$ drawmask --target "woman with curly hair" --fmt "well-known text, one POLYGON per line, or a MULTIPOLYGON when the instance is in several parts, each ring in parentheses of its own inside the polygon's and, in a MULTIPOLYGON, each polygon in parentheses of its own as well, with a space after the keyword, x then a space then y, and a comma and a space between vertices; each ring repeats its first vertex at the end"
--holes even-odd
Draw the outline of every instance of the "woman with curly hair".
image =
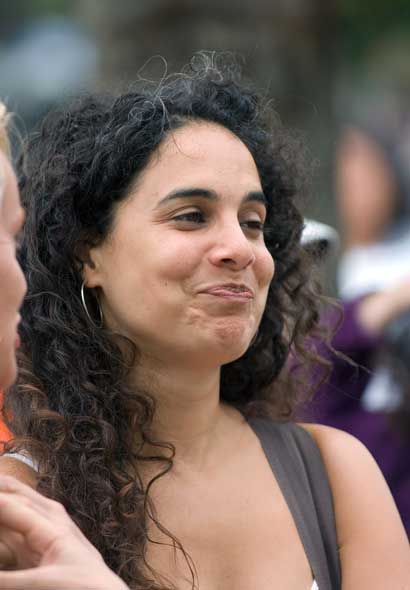
MULTIPOLYGON (((112 590, 125 590, 125 584, 108 569, 95 549, 75 526, 60 505, 36 492, 30 486, 17 481, 21 478, 34 487, 36 479, 25 464, 12 458, 2 458, 2 473, 7 472, 15 477, 0 475, 0 570, 14 562, 15 567, 35 566, 33 578, 29 570, 14 572, 0 572, 0 588, 9 590, 28 589, 51 590, 64 584, 67 590, 104 588, 104 584, 112 590), (86 582, 84 572, 88 573, 91 567, 92 573, 86 582)), ((15 243, 24 219, 24 212, 20 204, 16 178, 9 161, 10 155, 8 132, 8 115, 4 104, 0 102, 0 275, 2 286, 0 293, 0 314, 1 322, 0 345, 0 388, 8 387, 16 377, 16 348, 18 344, 17 326, 19 319, 18 311, 26 288, 26 283, 15 256, 15 243)))
POLYGON ((295 201, 303 186, 296 171, 301 147, 289 138, 258 93, 241 83, 234 67, 220 67, 210 56, 202 55, 181 75, 170 77, 155 87, 146 86, 117 97, 86 97, 47 117, 27 145, 27 157, 19 169, 21 194, 27 216, 19 256, 29 286, 22 313, 18 382, 6 393, 4 414, 13 435, 4 461, 30 461, 38 492, 63 504, 70 516, 103 557, 107 565, 133 589, 311 589, 404 587, 410 577, 410 559, 404 531, 383 479, 365 449, 348 435, 328 428, 292 424, 290 418, 302 385, 284 366, 290 352, 306 364, 317 359, 312 348, 303 344, 317 326, 319 298, 312 285, 310 264, 299 242, 304 223, 295 201))

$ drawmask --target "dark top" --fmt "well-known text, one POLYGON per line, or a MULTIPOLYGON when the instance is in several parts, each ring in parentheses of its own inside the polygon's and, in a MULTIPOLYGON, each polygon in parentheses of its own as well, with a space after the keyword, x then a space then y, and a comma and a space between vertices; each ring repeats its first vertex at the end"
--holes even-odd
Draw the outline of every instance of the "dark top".
POLYGON ((276 423, 268 419, 250 418, 248 422, 260 440, 263 449, 292 515, 311 567, 313 575, 320 590, 341 590, 341 578, 332 495, 327 475, 318 446, 308 432, 298 425, 291 423, 276 423))

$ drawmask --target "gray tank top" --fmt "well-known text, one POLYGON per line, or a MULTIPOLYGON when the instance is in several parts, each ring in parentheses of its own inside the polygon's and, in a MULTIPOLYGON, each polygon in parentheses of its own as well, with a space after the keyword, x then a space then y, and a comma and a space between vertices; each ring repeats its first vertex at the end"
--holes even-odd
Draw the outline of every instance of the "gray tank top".
POLYGON ((308 432, 298 425, 291 423, 277 423, 267 419, 249 418, 248 422, 258 437, 271 468, 277 480, 294 520, 312 570, 313 575, 320 590, 341 590, 341 577, 332 494, 322 458, 318 447, 308 432))
MULTIPOLYGON (((333 500, 327 476, 319 449, 310 435, 302 428, 292 423, 276 423, 267 419, 249 418, 248 422, 260 441, 265 454, 291 512, 312 570, 312 574, 320 590, 341 590, 341 577, 336 535, 333 500)), ((6 455, 23 461, 36 469, 34 462, 25 455, 19 454, 6 455)))

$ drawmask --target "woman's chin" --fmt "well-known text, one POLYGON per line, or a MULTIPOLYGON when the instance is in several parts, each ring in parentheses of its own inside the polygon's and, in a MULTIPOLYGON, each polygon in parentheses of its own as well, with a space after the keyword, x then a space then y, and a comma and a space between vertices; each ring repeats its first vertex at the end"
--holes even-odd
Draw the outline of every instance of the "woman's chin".
POLYGON ((229 321, 231 322, 222 323, 217 326, 216 327, 214 335, 216 340, 222 345, 232 349, 236 348, 246 350, 248 347, 256 329, 255 325, 249 325, 248 322, 244 323, 239 321, 235 322, 229 321))
POLYGON ((232 335, 231 337, 217 338, 214 344, 215 350, 215 354, 219 356, 221 360, 221 364, 226 364, 235 361, 244 355, 249 347, 252 339, 252 335, 237 335, 236 336, 232 335))

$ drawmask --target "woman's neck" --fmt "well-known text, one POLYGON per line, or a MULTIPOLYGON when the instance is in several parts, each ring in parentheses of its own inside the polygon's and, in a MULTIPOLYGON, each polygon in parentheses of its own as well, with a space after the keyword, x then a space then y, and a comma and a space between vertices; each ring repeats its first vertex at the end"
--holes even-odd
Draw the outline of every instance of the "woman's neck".
POLYGON ((220 369, 198 371, 186 366, 180 367, 165 367, 153 361, 147 362, 143 361, 135 372, 133 381, 134 385, 150 392, 156 403, 156 409, 151 428, 153 437, 157 440, 172 443, 175 448, 175 466, 196 471, 201 471, 207 468, 219 454, 221 442, 226 441, 227 429, 235 429, 244 421, 236 410, 220 402, 220 369))

